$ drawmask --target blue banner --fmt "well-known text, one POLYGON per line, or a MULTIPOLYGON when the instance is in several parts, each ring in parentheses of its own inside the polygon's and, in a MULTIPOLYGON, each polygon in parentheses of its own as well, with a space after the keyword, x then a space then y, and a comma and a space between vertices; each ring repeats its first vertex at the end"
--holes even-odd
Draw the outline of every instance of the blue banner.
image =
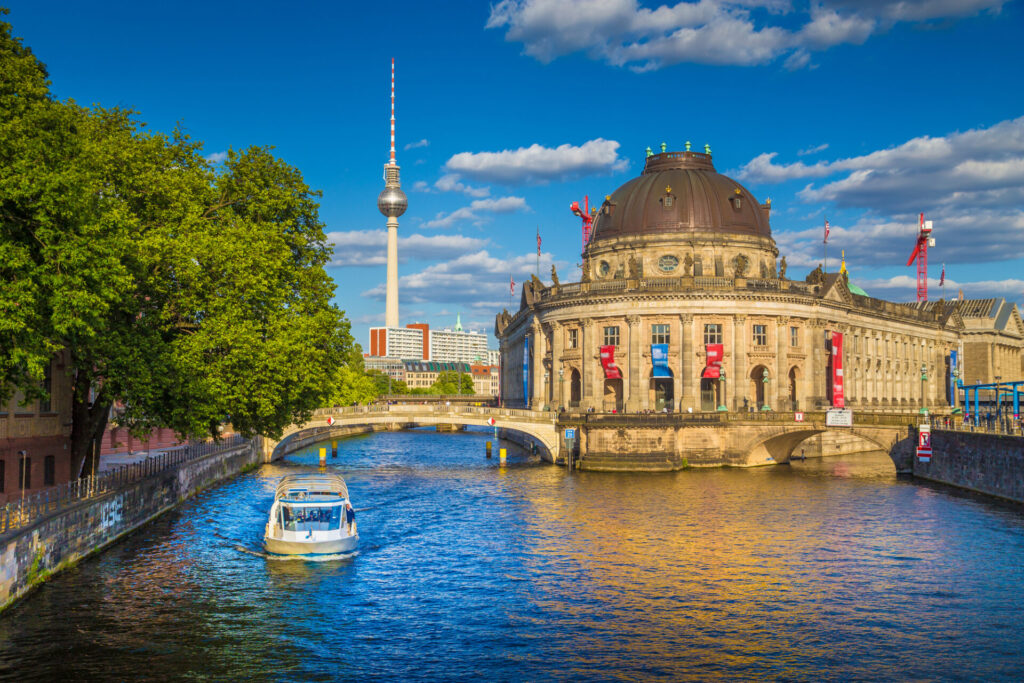
POLYGON ((670 378, 673 376, 668 367, 668 344, 651 344, 652 371, 652 377, 659 378, 670 378))
POLYGON ((530 376, 529 369, 530 365, 529 350, 529 337, 524 335, 523 350, 523 377, 524 405, 528 407, 530 406, 530 376))
POLYGON ((952 350, 950 354, 950 374, 949 378, 950 386, 950 405, 956 405, 957 399, 957 393, 958 389, 957 384, 957 380, 959 376, 958 359, 958 350, 952 350))

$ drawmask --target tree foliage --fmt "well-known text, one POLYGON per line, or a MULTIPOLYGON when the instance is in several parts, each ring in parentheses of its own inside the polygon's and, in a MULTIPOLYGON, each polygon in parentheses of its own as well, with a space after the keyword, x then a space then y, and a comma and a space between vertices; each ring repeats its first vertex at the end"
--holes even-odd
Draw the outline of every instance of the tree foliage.
POLYGON ((331 253, 318 214, 319 193, 307 187, 300 172, 261 147, 229 152, 223 167, 214 167, 202 157, 201 146, 177 130, 171 136, 148 132, 133 112, 54 101, 49 95, 45 69, 0 21, 0 278, 0 399, 18 387, 30 396, 42 394, 39 383, 55 351, 69 349, 73 382, 72 468, 80 466, 90 442, 102 434, 112 404, 123 405, 122 423, 138 431, 168 425, 184 437, 215 433, 227 419, 242 433, 276 435, 292 421, 308 419, 313 410, 344 389, 362 398, 371 381, 358 381, 364 373, 343 312, 330 303, 334 285, 323 269, 331 253))
POLYGON ((472 378, 469 374, 452 371, 442 371, 429 389, 430 394, 448 395, 455 394, 474 394, 475 391, 472 378))

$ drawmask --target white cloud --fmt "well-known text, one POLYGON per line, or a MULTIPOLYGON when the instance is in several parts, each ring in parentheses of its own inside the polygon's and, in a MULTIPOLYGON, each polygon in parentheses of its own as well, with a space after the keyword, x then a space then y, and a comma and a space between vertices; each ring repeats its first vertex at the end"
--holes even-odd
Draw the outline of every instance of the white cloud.
POLYGON ((434 187, 441 192, 457 191, 473 197, 487 197, 490 193, 490 187, 473 187, 462 183, 458 174, 449 173, 444 175, 434 183, 434 187))
POLYGON ((819 145, 798 151, 798 155, 801 156, 809 155, 818 153, 828 149, 829 145, 828 143, 824 143, 819 145))
POLYGON ((210 154, 206 158, 207 161, 214 164, 223 163, 227 159, 228 155, 228 151, 221 151, 210 154))
POLYGON ((429 141, 425 138, 418 141, 409 143, 406 144, 403 149, 405 150, 409 150, 417 148, 427 147, 429 145, 429 141))
POLYGON ((430 185, 426 181, 418 180, 413 183, 412 190, 418 192, 422 192, 429 193, 431 190, 430 185))
POLYGON ((423 224, 423 228, 447 228, 459 221, 471 221, 476 225, 481 225, 490 219, 482 214, 491 213, 510 213, 518 211, 527 212, 531 210, 523 197, 507 196, 506 197, 479 199, 472 202, 469 206, 460 208, 450 213, 440 212, 431 220, 427 221, 423 224))
POLYGON ((839 44, 862 44, 873 34, 898 22, 918 22, 935 19, 972 16, 986 10, 997 11, 1009 0, 820 0, 794 12, 789 0, 703 0, 679 2, 651 9, 640 5, 637 0, 504 0, 493 5, 485 27, 506 30, 505 41, 523 43, 524 53, 546 63, 572 52, 585 52, 590 58, 642 72, 681 62, 732 65, 762 64, 788 53, 786 68, 801 68, 809 64, 809 50, 823 50, 839 44), (795 31, 782 25, 793 23, 794 14, 802 25, 795 31))
MULTIPOLYGON (((327 234, 328 241, 334 246, 334 257, 331 262, 331 266, 382 266, 386 264, 386 252, 387 234, 385 230, 355 230, 331 232, 327 234)), ((412 260, 429 260, 437 258, 448 258, 453 254, 479 249, 488 243, 487 239, 468 237, 461 235, 431 235, 414 234, 399 237, 398 250, 400 263, 412 260)))
POLYGON ((543 183, 553 180, 566 180, 583 176, 624 170, 628 165, 628 161, 618 156, 619 142, 597 138, 578 146, 563 144, 555 148, 544 147, 536 143, 531 146, 497 152, 462 152, 451 157, 444 165, 447 171, 478 180, 498 182, 506 184, 543 183))
MULTIPOLYGON (((486 249, 471 253, 464 253, 459 257, 431 265, 421 271, 403 276, 399 280, 400 297, 403 303, 437 303, 465 307, 475 311, 474 315, 492 315, 502 308, 509 307, 509 277, 514 277, 516 288, 512 300, 514 306, 518 305, 522 283, 536 271, 537 258, 535 252, 506 258, 493 257, 486 249)), ((541 254, 540 267, 542 273, 549 274, 553 262, 565 274, 567 266, 566 262, 554 261, 551 253, 541 254)), ((379 301, 384 300, 386 286, 382 283, 363 292, 362 296, 379 301)))
MULTIPOLYGON (((944 290, 939 285, 939 277, 928 277, 928 300, 936 300, 944 296, 948 301, 957 297, 962 287, 965 299, 1001 298, 1020 303, 1024 298, 1024 280, 1017 279, 970 281, 958 281, 947 276, 944 290)), ((904 274, 888 278, 868 279, 856 282, 871 296, 895 301, 916 301, 916 278, 904 274)))

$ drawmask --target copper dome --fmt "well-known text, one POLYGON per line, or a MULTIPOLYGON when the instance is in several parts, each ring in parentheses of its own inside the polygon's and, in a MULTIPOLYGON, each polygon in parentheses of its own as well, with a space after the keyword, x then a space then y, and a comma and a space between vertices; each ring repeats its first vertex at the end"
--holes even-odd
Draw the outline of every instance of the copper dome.
POLYGON ((734 180, 715 171, 710 155, 688 151, 655 154, 648 157, 642 175, 627 182, 610 195, 597 213, 592 242, 610 238, 675 233, 721 233, 771 237, 767 207, 762 207, 748 190, 734 180))

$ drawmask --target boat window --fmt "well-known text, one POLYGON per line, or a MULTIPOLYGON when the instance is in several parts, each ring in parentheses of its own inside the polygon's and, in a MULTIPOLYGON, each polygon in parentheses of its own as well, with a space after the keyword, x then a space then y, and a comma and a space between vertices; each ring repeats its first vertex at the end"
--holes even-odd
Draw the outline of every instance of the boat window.
POLYGON ((332 530, 340 529, 341 523, 341 506, 330 506, 320 507, 281 505, 283 528, 289 531, 332 530))

